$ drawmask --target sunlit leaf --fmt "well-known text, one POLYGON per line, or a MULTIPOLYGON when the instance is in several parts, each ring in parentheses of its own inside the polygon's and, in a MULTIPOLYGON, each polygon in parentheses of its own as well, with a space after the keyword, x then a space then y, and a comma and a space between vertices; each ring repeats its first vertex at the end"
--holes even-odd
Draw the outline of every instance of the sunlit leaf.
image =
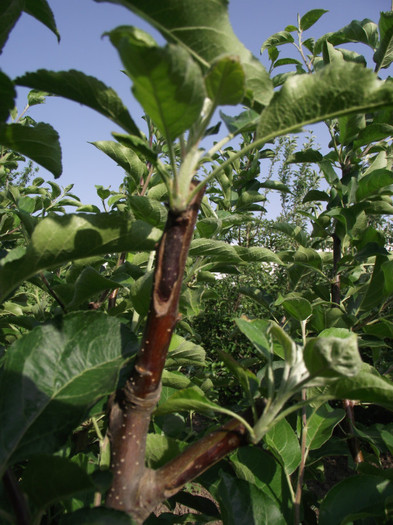
POLYGON ((257 129, 258 137, 267 141, 277 136, 293 132, 306 125, 347 114, 373 111, 384 106, 393 104, 393 86, 388 82, 378 81, 376 75, 370 70, 366 69, 359 65, 350 63, 330 64, 314 75, 298 75, 288 78, 280 91, 276 92, 268 107, 262 112, 257 129))
POLYGON ((379 23, 380 41, 373 58, 375 63, 377 64, 377 70, 387 68, 392 63, 393 59, 393 14, 392 10, 387 12, 381 12, 380 15, 379 23))
POLYGON ((314 25, 321 17, 322 16, 329 11, 322 9, 315 9, 308 11, 306 14, 301 17, 299 27, 302 31, 304 31, 308 29, 314 25))
POLYGON ((130 175, 137 184, 139 184, 142 177, 147 171, 146 164, 141 161, 136 153, 129 148, 113 141, 100 141, 96 142, 91 143, 111 158, 130 175))
POLYGON ((286 472, 289 475, 293 473, 299 465, 301 460, 301 455, 299 441, 293 429, 286 419, 281 419, 274 426, 265 436, 264 440, 274 455, 278 458, 286 472))
POLYGON ((0 297, 4 298, 17 284, 45 268, 52 268, 69 261, 92 256, 125 251, 152 250, 163 233, 143 221, 131 221, 126 214, 115 213, 91 215, 81 213, 74 215, 48 217, 38 223, 32 234, 30 241, 24 253, 18 252, 15 257, 12 250, 0 263, 0 297))

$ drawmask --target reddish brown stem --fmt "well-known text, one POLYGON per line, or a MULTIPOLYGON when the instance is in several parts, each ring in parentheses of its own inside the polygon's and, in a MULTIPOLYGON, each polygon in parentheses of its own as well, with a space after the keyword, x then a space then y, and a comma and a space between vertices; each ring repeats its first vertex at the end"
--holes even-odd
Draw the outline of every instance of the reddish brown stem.
POLYGON ((151 507, 151 501, 156 485, 153 480, 156 473, 144 467, 145 442, 151 415, 159 398, 160 392, 161 377, 169 345, 178 317, 178 304, 186 261, 203 192, 202 190, 196 196, 185 211, 178 213, 170 211, 163 235, 157 249, 156 264, 151 302, 146 325, 140 349, 136 357, 133 371, 123 390, 119 392, 112 406, 110 413, 109 430, 111 441, 113 482, 105 504, 110 507, 131 512, 137 520, 151 507))

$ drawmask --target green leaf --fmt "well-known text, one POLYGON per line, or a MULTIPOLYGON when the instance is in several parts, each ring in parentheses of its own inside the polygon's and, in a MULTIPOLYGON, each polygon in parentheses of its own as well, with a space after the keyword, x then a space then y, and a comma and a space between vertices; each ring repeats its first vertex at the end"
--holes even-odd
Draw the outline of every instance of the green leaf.
POLYGON ((2 72, 0 70, 0 121, 4 121, 4 122, 8 119, 10 111, 14 108, 15 103, 16 93, 14 86, 10 78, 2 72))
POLYGON ((288 475, 291 475, 299 465, 301 460, 301 454, 299 442, 293 429, 286 419, 282 419, 276 423, 273 428, 266 433, 264 440, 273 453, 279 460, 288 475))
POLYGON ((382 140, 387 138, 393 134, 393 126, 389 124, 385 123, 372 123, 363 129, 359 132, 356 139, 353 144, 353 148, 356 149, 359 147, 370 144, 370 143, 382 140))
POLYGON ((307 342, 304 351, 304 360, 310 374, 317 377, 335 378, 345 376, 356 376, 360 370, 362 365, 362 361, 358 351, 357 338, 355 334, 343 328, 333 328, 322 331, 319 337, 311 339, 307 342))
POLYGON ((319 525, 328 525, 345 523, 349 523, 345 518, 353 514, 368 513, 366 515, 383 518, 385 515, 385 503, 386 499, 393 496, 393 482, 381 476, 364 475, 360 474, 341 481, 330 490, 324 499, 320 507, 319 525))
POLYGON ((53 13, 51 9, 46 0, 25 0, 24 11, 32 16, 42 23, 52 31, 56 36, 59 42, 60 40, 60 36, 56 26, 56 24, 53 13))
POLYGON ((137 525, 128 513, 115 510, 103 507, 98 507, 94 508, 86 508, 80 509, 75 512, 69 513, 61 518, 60 525, 133 525, 137 525))
POLYGON ((356 196, 357 202, 368 198, 373 195, 382 193, 385 188, 388 194, 393 194, 393 189, 392 187, 393 183, 393 174, 390 170, 384 169, 377 169, 366 175, 361 178, 358 182, 358 187, 356 191, 356 196))
POLYGON ((264 50, 272 47, 276 47, 276 46, 294 42, 294 39, 290 32, 286 31, 282 31, 274 34, 265 40, 262 45, 260 51, 262 54, 264 50))
POLYGON ((151 199, 145 196, 134 195, 127 198, 131 209, 137 219, 143 220, 148 223, 159 228, 163 228, 167 219, 167 210, 164 205, 156 200, 151 199))
POLYGON ((298 242, 302 246, 307 247, 309 241, 309 237, 306 231, 305 231, 299 226, 295 224, 286 223, 282 222, 277 222, 272 225, 273 229, 281 232, 287 235, 291 238, 298 242))
POLYGON ((202 256, 211 257, 215 262, 232 263, 240 263, 242 258, 238 255, 235 247, 219 240, 201 238, 199 239, 194 239, 191 244, 189 254, 192 256, 202 256))
POLYGON ((0 298, 4 299, 17 284, 27 279, 43 269, 52 268, 69 261, 92 256, 125 251, 152 250, 162 235, 161 231, 142 221, 131 221, 126 214, 116 213, 105 213, 93 215, 80 213, 63 216, 54 216, 48 217, 39 222, 33 232, 25 253, 18 252, 16 260, 12 251, 0 261, 0 298))
POLYGON ((329 201, 330 197, 329 194, 323 191, 319 190, 309 190, 304 197, 302 202, 304 203, 318 201, 329 201))
MULTIPOLYGON (((284 58, 276 61, 275 60, 274 66, 275 68, 280 66, 287 65, 292 65, 290 64, 298 65, 302 65, 302 63, 298 60, 291 58, 284 58)), ((270 47, 269 50, 271 49, 270 47)))
POLYGON ((218 59, 212 66, 205 78, 205 83, 208 96, 213 102, 215 106, 222 105, 237 105, 243 100, 245 92, 245 77, 243 68, 238 57, 231 56, 227 56, 218 59))
POLYGON ((175 367, 184 366, 205 366, 205 350, 199 345, 198 345, 176 334, 172 336, 172 337, 168 352, 168 356, 166 362, 166 367, 177 366, 175 367))
POLYGON ((236 253, 240 256, 243 261, 252 263, 255 262, 262 262, 273 263, 282 266, 283 263, 279 256, 272 251, 266 248, 255 246, 248 248, 241 246, 235 246, 236 253))
POLYGON ((252 131, 256 128, 257 120, 259 118, 259 114, 253 110, 247 110, 238 115, 234 117, 226 115, 220 110, 220 116, 224 122, 228 129, 229 133, 237 133, 241 130, 242 131, 252 131))
POLYGON ((218 350, 218 354, 221 359, 226 367, 239 382, 244 393, 250 398, 252 398, 252 393, 256 391, 258 387, 258 382, 257 378, 251 371, 244 367, 239 363, 230 355, 225 352, 218 350))
POLYGON ((304 31, 308 29, 314 25, 323 15, 329 11, 322 9, 314 9, 309 11, 306 14, 301 17, 299 27, 300 30, 304 31))
POLYGON ((304 320, 311 316, 312 312, 312 307, 310 302, 299 294, 294 292, 287 294, 283 297, 280 297, 275 301, 275 305, 283 307, 288 314, 299 321, 304 320))
POLYGON ((224 525, 238 525, 242 523, 264 525, 271 525, 272 523, 279 525, 286 525, 287 522, 281 512, 281 506, 265 493, 254 485, 240 479, 233 478, 227 474, 221 471, 220 476, 221 478, 217 493, 218 500, 220 504, 221 514, 224 525))
POLYGON ((194 410, 201 413, 204 413, 211 416, 213 412, 218 412, 228 414, 230 411, 211 401, 198 389, 192 388, 189 388, 177 391, 165 401, 158 406, 153 414, 156 416, 177 412, 194 410))
POLYGON ((98 149, 103 152, 111 158, 132 177, 135 183, 139 185, 141 178, 146 174, 146 164, 140 160, 137 154, 129 148, 114 141, 100 141, 91 143, 98 149))
POLYGON ((29 500, 38 510, 42 511, 49 505, 57 501, 68 498, 75 494, 88 491, 94 491, 94 485, 89 475, 80 467, 72 461, 64 457, 40 454, 30 458, 24 470, 21 485, 22 490, 28 495, 29 500))
POLYGON ((393 11, 387 12, 381 12, 378 26, 379 24, 380 41, 378 46, 373 57, 374 62, 377 64, 377 71, 389 67, 393 60, 393 11))
POLYGON ((32 160, 53 173, 56 178, 62 174, 61 151, 58 134, 49 124, 39 123, 33 127, 25 126, 21 124, 0 124, 0 144, 19 153, 28 157, 32 160))
POLYGON ((335 427, 345 416, 345 411, 339 408, 335 409, 331 408, 328 404, 323 404, 314 411, 314 409, 311 414, 307 419, 307 425, 306 446, 311 450, 315 450, 321 447, 323 444, 329 440, 335 427))
POLYGON ((279 342, 282 347, 284 351, 284 359, 289 365, 293 365, 295 361, 296 355, 296 345, 290 336, 286 333, 284 329, 275 322, 271 320, 269 330, 273 337, 279 342))
POLYGON ((323 157, 321 153, 317 150, 311 149, 313 148, 309 148, 302 151, 296 152, 290 155, 286 161, 288 163, 316 163, 322 161, 323 157))
POLYGON ((56 319, 51 323, 37 327, 14 343, 5 356, 4 367, 0 380, 0 412, 2 423, 0 430, 0 468, 2 473, 8 464, 23 460, 28 456, 39 453, 48 453, 56 451, 67 439, 70 431, 74 429, 87 414, 87 410, 101 398, 111 393, 116 387, 120 370, 126 359, 137 351, 137 342, 135 336, 115 318, 98 312, 80 312, 56 319))
POLYGON ((270 344, 266 335, 269 324, 266 321, 257 319, 251 320, 244 318, 239 319, 234 320, 241 331, 250 341, 255 347, 265 358, 269 360, 271 359, 270 344))
POLYGON ((375 23, 368 19, 361 20, 363 21, 354 20, 348 25, 336 32, 328 33, 316 42, 315 49, 315 55, 319 54, 321 51, 323 43, 327 40, 335 46, 350 42, 359 42, 367 45, 374 49, 376 48, 378 41, 378 29, 375 23))
POLYGON ((177 456, 186 448, 187 444, 163 434, 148 434, 146 444, 146 459, 149 467, 155 469, 159 468, 172 459, 177 456))
POLYGON ((336 64, 327 66, 313 75, 297 75, 287 79, 281 90, 275 93, 268 107, 262 112, 257 129, 259 139, 269 141, 278 136, 293 132, 304 126, 323 120, 348 114, 372 111, 393 103, 393 87, 390 83, 378 81, 376 75, 371 71, 357 64, 350 63, 336 64))
POLYGON ((155 165, 157 160, 157 155, 150 147, 146 139, 141 138, 135 135, 129 135, 121 134, 116 132, 112 132, 113 137, 122 145, 134 151, 137 155, 141 156, 142 160, 147 161, 155 165))
POLYGON ((15 80, 16 84, 47 92, 59 96, 69 99, 89 107, 105 116, 130 133, 139 136, 140 132, 121 100, 113 89, 110 88, 96 78, 75 70, 54 72, 42 69, 32 73, 27 73, 15 80))
POLYGON ((1 52, 8 38, 9 34, 19 18, 21 14, 24 7, 25 1, 23 0, 3 0, 1 6, 0 29, 0 52, 1 52))
POLYGON ((82 270, 75 283, 74 288, 74 295, 70 303, 66 304, 67 308, 74 308, 96 295, 106 290, 112 290, 120 287, 122 285, 113 280, 106 278, 97 271, 91 267, 87 267, 82 270))
POLYGON ((278 181, 270 180, 266 180, 260 183, 260 188, 266 188, 275 190, 280 191, 284 193, 291 193, 291 192, 290 188, 286 185, 278 181))
POLYGON ((201 69, 182 46, 170 44, 164 48, 159 48, 149 35, 140 29, 122 26, 117 28, 109 33, 111 41, 118 51, 126 70, 133 82, 133 93, 142 106, 146 114, 150 116, 161 133, 169 140, 173 140, 190 128, 200 115, 205 97, 205 89, 201 69))
POLYGON ((228 4, 226 0, 198 0, 198 4, 193 0, 167 1, 164 6, 155 0, 95 0, 99 2, 108 2, 123 5, 143 18, 152 25, 170 42, 183 46, 187 51, 201 66, 206 71, 219 56, 226 55, 239 56, 245 73, 246 83, 246 96, 243 102, 250 107, 254 106, 258 110, 269 102, 272 95, 272 87, 270 78, 262 65, 238 39, 233 31, 228 14, 228 4))
POLYGON ((232 454, 231 453, 230 460, 232 465, 238 478, 243 480, 256 486, 279 505, 288 523, 292 520, 291 497, 288 486, 286 475, 284 470, 278 461, 274 459, 272 455, 258 447, 249 447, 242 447, 232 454), (288 507, 282 502, 289 502, 288 507))

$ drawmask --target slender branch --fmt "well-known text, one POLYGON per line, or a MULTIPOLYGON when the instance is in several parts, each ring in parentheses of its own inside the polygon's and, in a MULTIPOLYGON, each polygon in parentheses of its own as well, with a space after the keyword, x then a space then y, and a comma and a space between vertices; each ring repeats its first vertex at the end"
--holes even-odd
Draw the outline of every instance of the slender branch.
MULTIPOLYGON (((299 472, 298 476, 295 496, 294 509, 294 525, 300 525, 300 512, 301 506, 302 490, 304 478, 305 468, 307 457, 307 421, 306 406, 303 406, 302 413, 302 421, 301 444, 301 461, 299 467, 299 472)), ((302 391, 302 400, 307 403, 307 394, 305 388, 302 391)))

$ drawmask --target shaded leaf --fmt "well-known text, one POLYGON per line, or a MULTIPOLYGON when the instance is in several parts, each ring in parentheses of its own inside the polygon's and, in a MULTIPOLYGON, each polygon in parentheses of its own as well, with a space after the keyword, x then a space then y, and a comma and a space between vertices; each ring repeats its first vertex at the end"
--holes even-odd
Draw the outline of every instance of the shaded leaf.
POLYGON ((214 63, 205 78, 205 83, 208 96, 212 100, 215 105, 234 105, 238 104, 243 100, 245 92, 245 78, 243 69, 238 57, 228 56, 219 59, 214 63))
POLYGON ((229 133, 236 133, 240 131, 251 131, 255 129, 259 115, 258 113, 253 110, 247 110, 235 117, 226 115, 220 110, 220 116, 224 122, 228 129, 229 133))
POLYGON ((42 23, 54 33, 60 42, 60 36, 58 31, 56 25, 55 19, 52 11, 46 0, 25 0, 24 11, 32 16, 42 23))
POLYGON ((96 78, 75 70, 54 72, 42 69, 32 73, 27 73, 15 80, 16 84, 51 93, 74 101, 84 105, 100 113, 108 118, 131 134, 140 135, 139 130, 129 114, 127 109, 114 90, 110 88, 96 78))
POLYGON ((362 177, 358 182, 358 187, 356 191, 356 198, 358 201, 366 199, 375 194, 381 194, 385 188, 389 194, 393 194, 393 172, 389 170, 385 169, 378 169, 362 177))
POLYGON ((146 114, 150 116, 161 133, 169 140, 173 140, 191 127, 200 115, 205 97, 205 91, 201 69, 182 46, 170 44, 164 48, 160 48, 148 34, 137 28, 123 26, 117 28, 109 33, 111 41, 118 51, 126 70, 133 82, 133 93, 142 106, 146 114))
POLYGON ((21 124, 0 124, 0 143, 4 146, 30 158, 32 160, 53 173, 56 178, 62 174, 61 151, 58 134, 49 124, 39 123, 33 127, 25 126, 21 124))
POLYGON ((155 0, 95 0, 99 2, 108 2, 123 5, 143 18, 152 25, 169 41, 183 46, 202 67, 207 70, 220 55, 228 54, 239 57, 245 73, 246 81, 246 96, 243 102, 251 108, 254 104, 257 110, 268 103, 272 95, 271 81, 263 66, 239 40, 233 31, 228 14, 228 3, 224 0, 213 1, 209 0, 198 0, 198 4, 193 0, 167 1, 164 6, 155 0))
POLYGON ((125 251, 152 250, 162 235, 161 231, 142 221, 131 221, 127 215, 119 213, 105 213, 93 215, 81 213, 74 215, 48 217, 39 222, 32 234, 31 239, 24 253, 11 251, 7 256, 0 261, 0 297, 4 298, 17 284, 45 268, 52 268, 69 261, 92 256, 125 251))
POLYGON ((122 285, 111 279, 106 278, 97 271, 91 267, 87 267, 82 270, 75 283, 74 288, 74 294, 71 302, 67 304, 67 308, 74 308, 91 298, 95 295, 106 290, 112 290, 120 287, 122 285))
POLYGON ((312 307, 310 302, 299 294, 293 292, 280 297, 275 301, 275 305, 283 307, 288 314, 299 321, 304 320, 311 316, 312 312, 312 307))
POLYGON ((10 111, 14 108, 15 103, 16 93, 14 86, 10 78, 2 72, 0 70, 0 121, 4 121, 4 122, 8 119, 10 111))
POLYGON ((375 49, 378 42, 378 29, 375 23, 368 19, 361 20, 363 21, 354 20, 346 26, 338 31, 332 33, 328 33, 316 42, 315 49, 315 54, 319 54, 322 48, 323 42, 327 40, 335 46, 350 42, 360 42, 369 46, 373 49, 375 49))
POLYGON ((14 463, 34 454, 54 452, 64 443, 70 433, 86 415, 88 409, 101 398, 109 394, 115 389, 120 369, 127 358, 137 351, 137 342, 135 336, 115 318, 96 312, 81 312, 56 319, 51 323, 37 327, 14 343, 5 357, 3 373, 0 378, 0 411, 2 423, 0 430, 0 466, 2 473, 8 462, 14 463))
POLYGON ((330 525, 334 523, 349 523, 344 519, 350 515, 364 513, 370 516, 385 516, 385 503, 386 499, 393 496, 393 485, 392 481, 381 476, 363 475, 362 474, 342 480, 330 490, 324 499, 320 507, 319 525, 330 525))
POLYGON ((23 0, 3 0, 1 6, 2 11, 0 18, 0 52, 1 52, 8 38, 10 32, 16 23, 20 16, 24 7, 25 1, 23 0))
POLYGON ((80 467, 74 462, 64 457, 39 454, 29 459, 26 468, 23 473, 21 485, 22 490, 28 495, 29 499, 39 510, 43 510, 52 503, 70 497, 75 494, 88 491, 93 491, 95 487, 89 475, 80 467))
POLYGON ((296 152, 290 155, 286 161, 286 162, 291 163, 316 163, 322 161, 323 157, 321 153, 317 150, 309 148, 308 149, 301 151, 296 152))
POLYGON ((133 195, 128 198, 128 200, 130 207, 136 218, 144 221, 154 226, 161 228, 163 227, 166 221, 168 215, 167 210, 164 205, 156 200, 143 196, 133 195))
POLYGON ((205 395, 200 392, 200 389, 196 390, 195 388, 188 388, 176 392, 157 407, 154 413, 155 416, 177 412, 194 410, 201 413, 204 413, 211 416, 213 412, 221 412, 227 414, 229 411, 217 404, 209 400, 205 395))
POLYGON ((238 525, 242 523, 264 525, 271 525, 272 523, 279 525, 286 525, 287 523, 281 512, 281 505, 277 505, 276 502, 256 486, 240 479, 233 478, 227 474, 221 471, 220 476, 221 480, 218 488, 217 495, 220 506, 222 518, 225 525, 238 525))
POLYGON ((175 366, 177 367, 182 366, 205 366, 205 350, 199 345, 198 345, 176 334, 172 336, 172 337, 168 352, 168 356, 166 362, 166 367, 175 366))
POLYGON ((267 321, 255 319, 256 320, 250 320, 243 318, 237 319, 235 321, 238 327, 242 332, 250 341, 255 347, 267 360, 271 360, 270 344, 266 335, 267 331, 269 325, 267 321))

